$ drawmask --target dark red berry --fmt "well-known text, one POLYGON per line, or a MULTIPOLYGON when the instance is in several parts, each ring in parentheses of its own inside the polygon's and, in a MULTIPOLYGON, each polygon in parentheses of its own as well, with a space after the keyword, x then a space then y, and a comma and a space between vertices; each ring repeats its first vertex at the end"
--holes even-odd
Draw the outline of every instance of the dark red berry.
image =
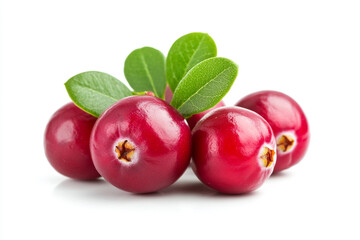
POLYGON ((274 91, 261 91, 249 95, 240 100, 236 105, 242 107, 249 109, 256 112, 266 119, 266 120, 271 126, 277 141, 277 149, 278 156, 274 171, 275 172, 281 171, 290 167, 298 163, 304 156, 309 143, 310 135, 308 124, 305 114, 295 100, 282 93, 274 91))
POLYGON ((270 126, 261 116, 249 110, 237 107, 223 107, 214 110, 202 118, 197 124, 192 132, 192 155, 193 159, 192 166, 195 173, 202 182, 212 188, 220 192, 232 194, 246 193, 254 190, 261 186, 264 182, 272 173, 276 159, 276 141, 270 126))
POLYGON ((171 106, 159 98, 146 96, 132 96, 120 100, 105 111, 100 117, 95 125, 91 138, 90 145, 92 155, 96 168, 105 179, 116 187, 126 191, 138 193, 145 193, 158 191, 172 184, 182 175, 189 163, 191 151, 191 135, 190 130, 184 118, 171 106))
POLYGON ((85 180, 95 179, 101 176, 99 174, 96 170, 92 161, 89 146, 91 132, 96 120, 96 118, 80 109, 72 103, 69 103, 64 106, 54 113, 46 127, 44 143, 46 155, 51 165, 60 173, 68 177, 76 179, 85 180))

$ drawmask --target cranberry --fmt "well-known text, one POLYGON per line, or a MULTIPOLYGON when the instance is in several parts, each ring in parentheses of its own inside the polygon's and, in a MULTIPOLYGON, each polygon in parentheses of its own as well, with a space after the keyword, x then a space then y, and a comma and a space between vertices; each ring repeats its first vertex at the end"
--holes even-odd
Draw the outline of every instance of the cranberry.
POLYGON ((54 113, 46 127, 44 143, 46 155, 51 165, 60 173, 71 178, 85 180, 95 179, 101 176, 99 174, 96 170, 92 161, 90 151, 89 144, 91 132, 96 120, 96 118, 85 112, 72 103, 68 103, 54 113))
POLYGON ((105 111, 99 118, 94 127, 91 137, 90 144, 91 152, 96 168, 105 179, 116 187, 129 192, 142 193, 152 192, 160 190, 172 184, 182 175, 189 163, 191 155, 191 132, 185 120, 174 108, 164 101, 157 97, 144 96, 133 96, 121 99, 105 111))
POLYGON ((246 109, 237 107, 222 107, 211 112, 202 118, 197 124, 192 132, 192 154, 193 158, 192 167, 195 173, 202 182, 212 188, 220 192, 231 194, 237 194, 250 192, 260 187, 271 174, 273 170, 276 159, 276 142, 270 125, 259 115, 246 109))
POLYGON ((192 115, 191 117, 187 119, 187 121, 191 129, 193 129, 198 121, 207 113, 211 111, 220 107, 226 106, 225 105, 223 101, 221 101, 213 107, 203 112, 192 115))
POLYGON ((282 93, 274 91, 261 91, 249 95, 240 100, 236 105, 242 107, 249 109, 256 112, 266 119, 272 128, 277 141, 278 158, 275 167, 274 172, 278 172, 291 167, 300 161, 305 154, 309 143, 310 136, 308 123, 304 113, 298 104, 290 97, 282 93))

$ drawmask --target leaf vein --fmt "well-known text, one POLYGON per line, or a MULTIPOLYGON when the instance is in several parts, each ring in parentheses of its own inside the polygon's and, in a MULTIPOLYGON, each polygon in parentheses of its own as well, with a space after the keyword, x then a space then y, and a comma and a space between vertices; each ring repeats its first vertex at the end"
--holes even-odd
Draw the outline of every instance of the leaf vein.
POLYGON ((183 77, 188 70, 189 70, 188 68, 190 64, 190 63, 193 59, 196 54, 200 48, 200 47, 203 42, 205 38, 205 36, 202 36, 202 38, 197 47, 191 56, 190 55, 189 61, 188 61, 184 70, 183 76, 181 77, 183 77))
POLYGON ((157 89, 155 88, 154 81, 149 71, 148 66, 145 60, 143 53, 140 54, 141 58, 141 59, 143 63, 146 74, 154 91, 154 94, 157 96, 159 96, 157 92, 157 89))
POLYGON ((109 95, 107 95, 97 90, 90 88, 90 87, 79 84, 78 84, 74 86, 79 86, 79 87, 87 89, 93 92, 95 92, 99 94, 114 100, 116 101, 120 99, 117 99, 109 95))
POLYGON ((189 95, 188 100, 183 102, 177 109, 180 110, 182 106, 186 103, 191 100, 191 98, 203 89, 209 84, 213 81, 216 81, 216 78, 223 73, 231 68, 232 67, 229 67, 225 69, 218 74, 213 78, 210 80, 205 84, 201 87, 194 93, 190 96, 189 95))

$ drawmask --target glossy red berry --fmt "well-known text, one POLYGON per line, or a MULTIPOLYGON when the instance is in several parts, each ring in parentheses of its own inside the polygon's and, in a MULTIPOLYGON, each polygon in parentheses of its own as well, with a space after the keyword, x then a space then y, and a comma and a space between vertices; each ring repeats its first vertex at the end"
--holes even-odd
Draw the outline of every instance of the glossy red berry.
POLYGON ((221 101, 213 107, 203 112, 192 115, 191 117, 187 119, 187 121, 191 129, 193 129, 198 121, 206 114, 211 111, 220 107, 226 106, 225 105, 223 101, 221 101))
POLYGON ((68 177, 76 179, 85 180, 95 179, 101 176, 99 174, 96 170, 92 161, 89 146, 91 132, 96 120, 96 118, 85 112, 72 103, 68 103, 53 114, 46 128, 44 142, 46 156, 52 166, 60 173, 68 177))
POLYGON ((191 132, 184 118, 174 108, 164 101, 156 97, 144 96, 132 96, 120 100, 105 111, 99 118, 95 125, 91 138, 90 144, 91 152, 96 168, 105 179, 116 187, 126 191, 138 193, 145 193, 158 191, 172 184, 182 175, 189 163, 191 152, 191 132))
POLYGON ((240 100, 236 105, 242 107, 249 109, 256 112, 266 119, 272 128, 277 141, 278 158, 275 166, 274 173, 289 168, 299 162, 305 154, 309 143, 310 135, 308 124, 305 114, 295 100, 282 93, 274 91, 261 91, 249 95, 240 100))
POLYGON ((276 159, 276 145, 275 138, 269 124, 259 115, 249 110, 237 107, 224 107, 215 110, 203 117, 197 124, 192 132, 192 155, 193 159, 192 166, 195 173, 202 182, 212 188, 220 192, 231 194, 237 194, 250 192, 260 187, 271 174, 273 170, 276 159))

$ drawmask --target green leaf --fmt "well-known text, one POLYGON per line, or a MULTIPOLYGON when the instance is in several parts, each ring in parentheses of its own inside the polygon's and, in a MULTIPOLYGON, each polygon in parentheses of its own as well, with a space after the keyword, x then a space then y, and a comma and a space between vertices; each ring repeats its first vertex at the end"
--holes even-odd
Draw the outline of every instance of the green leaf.
POLYGON ((191 69, 180 82, 174 93, 171 105, 177 109, 186 118, 187 118, 194 114, 202 112, 216 105, 226 94, 230 89, 238 73, 238 66, 232 61, 225 58, 215 57, 203 61, 191 69))
POLYGON ((135 50, 129 54, 125 61, 124 68, 124 73, 127 80, 130 85, 135 91, 139 92, 146 91, 150 91, 154 92, 155 96, 163 99, 166 85, 165 64, 165 58, 163 54, 159 51, 153 48, 149 47, 144 47, 135 50))
POLYGON ((176 40, 170 49, 166 61, 166 77, 171 90, 174 92, 181 79, 185 76, 188 71, 197 64, 204 60, 212 57, 216 57, 217 53, 217 49, 214 41, 208 34, 204 33, 199 33, 195 32, 183 36, 176 40))
POLYGON ((120 99, 132 95, 131 91, 121 82, 113 76, 102 72, 90 71, 78 74, 68 80, 65 84, 66 89, 70 97, 76 105, 85 111, 96 117, 100 116, 101 113, 111 105, 120 99))

